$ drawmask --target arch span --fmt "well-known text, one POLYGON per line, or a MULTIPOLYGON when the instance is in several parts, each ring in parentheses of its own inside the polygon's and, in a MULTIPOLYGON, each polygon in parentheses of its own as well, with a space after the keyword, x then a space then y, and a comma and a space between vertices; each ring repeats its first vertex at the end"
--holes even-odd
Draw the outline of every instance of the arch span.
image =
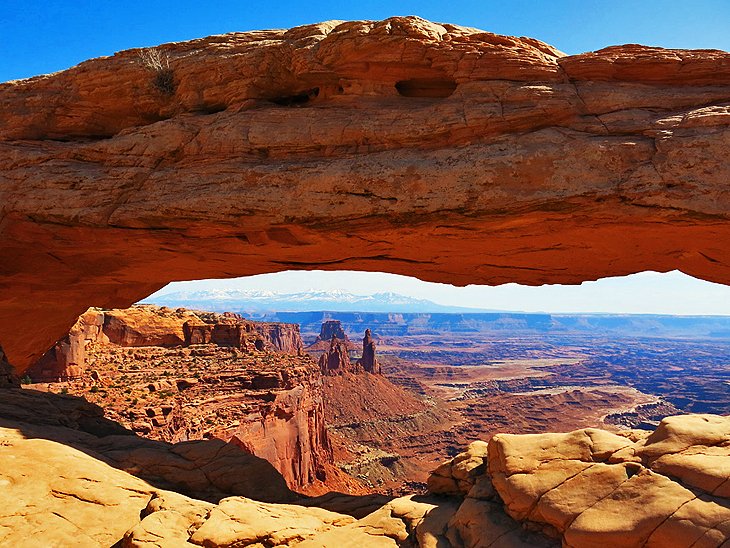
POLYGON ((231 34, 158 47, 173 84, 164 92, 138 50, 89 61, 61 73, 0 85, 0 345, 20 372, 58 338, 89 305, 125 307, 173 280, 239 276, 289 269, 341 269, 386 271, 451 283, 572 283, 647 270, 680 270, 699 278, 730 284, 730 161, 730 54, 718 51, 684 51, 623 45, 576 56, 565 56, 547 44, 410 18, 395 18, 379 22, 330 22, 282 31, 231 34), (428 82, 404 94, 398 82, 428 82))

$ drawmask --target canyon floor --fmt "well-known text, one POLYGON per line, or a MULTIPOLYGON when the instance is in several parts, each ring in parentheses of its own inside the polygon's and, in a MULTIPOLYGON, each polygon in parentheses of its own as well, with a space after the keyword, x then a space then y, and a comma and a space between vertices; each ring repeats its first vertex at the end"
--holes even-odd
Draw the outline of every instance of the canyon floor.
POLYGON ((474 439, 489 440, 494 433, 527 433, 564 432, 592 426, 617 432, 636 428, 653 430, 664 417, 688 412, 730 414, 730 392, 728 388, 730 343, 726 339, 590 336, 582 334, 544 335, 510 332, 495 334, 476 333, 381 337, 378 349, 386 379, 420 397, 424 407, 398 416, 398 406, 367 415, 368 405, 358 407, 359 399, 343 394, 331 397, 334 406, 360 409, 360 417, 347 415, 329 422, 330 430, 370 448, 385 451, 386 470, 371 458, 371 467, 354 467, 358 472, 400 492, 422 488, 427 475, 445 455, 453 456, 474 439), (389 474, 396 479, 387 482, 389 474))

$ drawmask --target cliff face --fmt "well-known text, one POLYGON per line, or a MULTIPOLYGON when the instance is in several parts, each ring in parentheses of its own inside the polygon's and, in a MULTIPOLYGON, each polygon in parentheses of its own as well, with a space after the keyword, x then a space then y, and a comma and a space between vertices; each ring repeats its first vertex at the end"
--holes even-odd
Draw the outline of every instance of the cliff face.
POLYGON ((69 393, 82 395, 103 407, 107 415, 133 431, 152 439, 175 442, 213 438, 233 443, 251 454, 269 461, 292 489, 306 490, 317 483, 339 489, 339 475, 332 465, 332 452, 326 431, 321 376, 317 364, 308 356, 302 354, 298 326, 286 324, 260 324, 229 315, 201 314, 202 319, 191 311, 137 305, 131 309, 106 311, 91 309, 79 318, 70 333, 28 371, 33 381, 67 380, 65 387, 69 393))
POLYGON ((161 346, 166 347, 208 343, 245 349, 268 350, 290 354, 300 354, 303 345, 297 324, 264 323, 248 321, 234 314, 199 313, 202 318, 190 310, 141 305, 125 309, 103 310, 92 308, 80 316, 67 335, 61 339, 27 371, 34 381, 80 377, 86 369, 87 347, 111 344, 123 347, 161 346))
POLYGON ((328 476, 328 465, 333 463, 332 451, 326 429, 321 379, 315 375, 312 367, 299 373, 287 370, 287 379, 278 386, 266 389, 276 394, 273 401, 260 407, 261 419, 242 422, 234 428, 230 428, 222 435, 254 454, 269 461, 282 475, 290 487, 300 489, 316 482, 326 482, 330 479, 330 489, 338 488, 328 476))
POLYGON ((328 350, 319 357, 319 366, 323 375, 337 375, 362 370, 359 366, 351 362, 347 342, 332 335, 328 350))
POLYGON ((155 51, 170 64, 170 73, 153 70, 138 49, 91 61, 60 73, 0 85, 0 251, 5 258, 0 273, 0 341, 11 363, 22 372, 61 337, 91 302, 104 307, 127 307, 172 280, 226 277, 301 268, 387 271, 445 283, 573 283, 645 270, 678 270, 717 282, 730 283, 730 237, 727 147, 730 137, 727 85, 730 81, 730 54, 718 51, 681 51, 630 45, 567 57, 544 43, 407 17, 377 22, 330 22, 287 30, 238 33, 161 46, 155 51))
POLYGON ((303 350, 303 343, 301 337, 299 325, 293 324, 255 322, 254 326, 256 330, 261 336, 275 351, 291 354, 301 354, 303 350))

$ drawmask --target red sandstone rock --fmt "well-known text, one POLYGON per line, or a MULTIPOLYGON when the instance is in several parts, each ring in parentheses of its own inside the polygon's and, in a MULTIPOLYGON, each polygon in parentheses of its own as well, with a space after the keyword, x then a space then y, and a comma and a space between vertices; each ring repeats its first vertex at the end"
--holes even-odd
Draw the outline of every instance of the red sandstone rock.
POLYGON ((349 351, 345 342, 339 339, 335 336, 332 336, 329 348, 325 353, 320 356, 319 365, 321 371, 323 375, 336 375, 348 372, 355 372, 359 367, 352 364, 349 357, 349 351))
POLYGON ((250 453, 267 460, 280 472, 287 484, 296 489, 338 489, 341 485, 340 473, 332 466, 332 452, 325 427, 322 386, 319 368, 309 356, 301 354, 302 343, 297 325, 252 322, 232 314, 225 315, 143 305, 124 310, 103 311, 93 308, 80 317, 67 337, 57 345, 52 362, 49 354, 31 369, 33 380, 66 381, 64 387, 69 393, 82 395, 103 405, 108 416, 147 437, 169 441, 185 441, 211 437, 233 442, 250 453), (93 381, 94 391, 88 392, 88 379, 93 381), (73 364, 60 360, 74 355, 73 364), (124 382, 113 382, 120 375, 124 382))
POLYGON ((87 349, 91 345, 105 345, 110 343, 126 347, 149 346, 172 346, 210 343, 246 350, 255 348, 260 351, 267 349, 292 354, 300 354, 303 346, 298 324, 265 323, 248 321, 236 314, 199 313, 203 318, 188 310, 144 305, 139 305, 123 310, 103 310, 92 308, 79 317, 67 336, 58 341, 28 372, 35 382, 79 378, 85 370, 87 349))
POLYGON ((300 329, 298 324, 273 323, 261 322, 252 322, 255 330, 268 344, 272 350, 294 355, 298 355, 302 353, 303 349, 303 343, 301 338, 300 329))
POLYGON ((315 341, 306 349, 309 351, 326 351, 329 349, 332 338, 335 337, 344 343, 348 350, 355 350, 356 348, 354 344, 350 341, 341 324, 341 320, 327 320, 322 323, 320 332, 315 341))
POLYGON ((187 321, 198 319, 193 313, 184 309, 173 310, 163 307, 136 306, 126 309, 120 309, 104 311, 103 316, 103 331, 110 342, 124 347, 147 346, 173 346, 183 344, 184 340, 183 324, 187 321))
POLYGON ((377 374, 382 374, 380 366, 375 355, 376 344, 372 338, 370 329, 366 329, 364 338, 363 339, 363 345, 362 358, 358 361, 358 365, 362 367, 367 372, 377 374))
POLYGON ((58 341, 51 349, 46 352, 40 360, 29 369, 28 373, 35 382, 46 380, 68 379, 81 377, 86 363, 86 351, 87 345, 97 343, 105 344, 109 339, 103 331, 105 319, 104 314, 95 309, 90 309, 80 316, 69 332, 67 336, 58 341))
POLYGON ((14 374, 13 367, 8 362, 2 349, 0 346, 0 387, 16 387, 20 384, 17 378, 14 374))
POLYGON ((160 90, 137 49, 86 62, 64 72, 0 85, 0 250, 6 259, 0 272, 0 343, 17 370, 23 371, 59 339, 89 305, 126 307, 173 280, 237 276, 290 269, 341 269, 386 271, 449 283, 571 283, 646 270, 678 270, 717 282, 730 283, 728 163, 730 54, 717 51, 683 51, 623 45, 569 58, 537 40, 510 37, 413 18, 394 18, 378 22, 330 22, 285 30, 230 34, 158 47, 172 69, 171 89, 160 90))

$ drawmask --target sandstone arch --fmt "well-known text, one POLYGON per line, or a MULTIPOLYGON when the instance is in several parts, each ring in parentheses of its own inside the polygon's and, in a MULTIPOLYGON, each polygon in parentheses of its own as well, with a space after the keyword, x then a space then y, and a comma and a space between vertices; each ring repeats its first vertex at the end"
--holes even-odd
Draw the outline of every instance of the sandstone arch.
POLYGON ((719 51, 684 51, 622 45, 583 55, 565 56, 547 44, 412 18, 394 18, 379 22, 330 22, 282 31, 236 33, 159 47, 172 71, 174 93, 162 92, 136 50, 94 60, 53 75, 0 85, 0 345, 20 372, 51 345, 89 305, 125 307, 173 280, 237 276, 297 268, 382 270, 450 283, 570 283, 645 270, 681 270, 699 278, 730 284, 730 161, 730 54, 719 51))

